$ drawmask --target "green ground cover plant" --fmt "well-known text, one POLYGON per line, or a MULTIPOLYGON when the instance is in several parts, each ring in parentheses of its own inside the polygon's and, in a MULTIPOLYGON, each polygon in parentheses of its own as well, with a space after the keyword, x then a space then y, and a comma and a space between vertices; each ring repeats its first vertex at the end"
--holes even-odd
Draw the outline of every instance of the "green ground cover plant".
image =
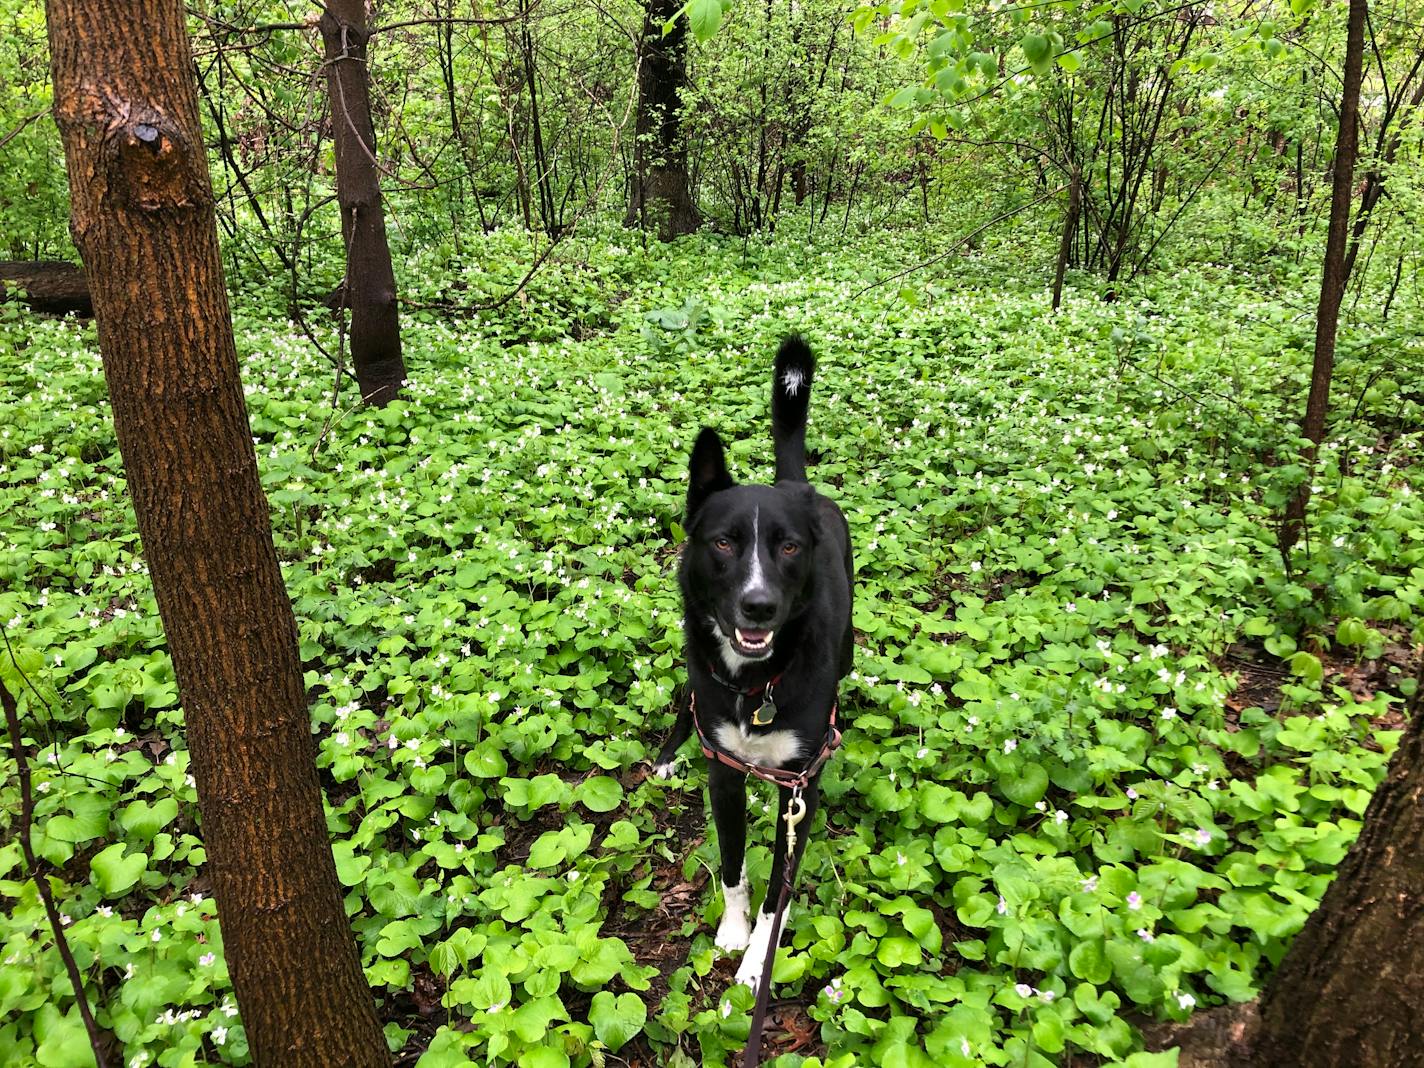
MULTIPOLYGON (((378 411, 331 405, 331 369, 260 280, 239 280, 233 309, 252 426, 300 638, 332 840, 353 926, 399 1064, 720 1065, 746 1040, 750 996, 711 944, 719 903, 696 750, 673 781, 646 778, 682 678, 676 568, 687 451, 704 422, 722 431, 741 477, 769 478, 767 373, 777 340, 804 331, 820 355, 811 433, 812 479, 839 500, 856 548, 856 669, 840 699, 851 728, 832 765, 775 978, 786 1005, 773 1044, 779 1066, 1172 1064, 1174 1055, 1141 1053, 1140 1024, 1251 996, 1328 884, 1391 753, 1412 682, 1399 670, 1424 613, 1424 534, 1418 400, 1387 370, 1417 359, 1418 307, 1343 338, 1338 420, 1317 472, 1309 543, 1294 574, 1283 571, 1272 524, 1300 472, 1288 463, 1310 347, 1310 272, 1196 262, 1131 283, 1114 304, 1084 290, 1051 315, 1042 264, 993 245, 935 273, 868 290, 925 252, 909 235, 810 243, 789 223, 773 243, 706 236, 651 249, 615 228, 573 238, 519 299, 476 319, 408 311, 402 329, 412 380, 404 398, 378 411)), ((0 623, 15 655, 0 662, 37 752, 35 848, 59 873, 51 880, 96 1011, 131 1066, 249 1063, 209 889, 175 683, 127 501, 92 324, 34 318, 14 304, 0 306, 0 623)), ((0 1064, 81 1064, 88 1041, 14 836, 0 846, 0 1064)), ((458 255, 437 244, 405 260, 403 285, 414 300, 498 295, 523 274, 523 240, 494 233, 458 255)), ((756 832, 747 868, 764 885, 770 836, 756 832)), ((14 776, 5 776, 0 809, 19 808, 14 776)), ((764 830, 769 791, 754 788, 753 813, 764 830)))

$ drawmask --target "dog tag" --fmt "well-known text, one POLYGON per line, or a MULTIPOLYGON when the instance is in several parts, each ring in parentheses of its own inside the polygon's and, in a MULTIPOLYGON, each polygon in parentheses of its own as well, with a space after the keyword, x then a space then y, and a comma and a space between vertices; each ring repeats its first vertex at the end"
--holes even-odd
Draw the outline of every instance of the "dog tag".
POLYGON ((753 725, 760 726, 770 725, 778 712, 769 690, 761 704, 754 712, 752 718, 753 725))

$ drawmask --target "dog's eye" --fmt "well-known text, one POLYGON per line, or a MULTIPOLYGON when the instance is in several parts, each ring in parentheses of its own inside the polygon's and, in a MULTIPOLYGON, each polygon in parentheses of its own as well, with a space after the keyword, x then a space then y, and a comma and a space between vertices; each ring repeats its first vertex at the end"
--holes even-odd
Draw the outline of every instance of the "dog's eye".
POLYGON ((787 542, 782 547, 783 554, 787 556, 794 556, 799 550, 799 545, 793 542, 787 542))
POLYGON ((713 543, 715 548, 723 552, 727 552, 731 550, 731 542, 725 537, 718 537, 713 543))

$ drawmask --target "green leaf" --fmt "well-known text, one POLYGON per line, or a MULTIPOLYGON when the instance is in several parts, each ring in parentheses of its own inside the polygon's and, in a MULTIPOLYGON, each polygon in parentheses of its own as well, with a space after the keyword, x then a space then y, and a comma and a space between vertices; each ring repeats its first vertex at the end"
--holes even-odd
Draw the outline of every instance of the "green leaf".
POLYGON ((34 1061, 43 1068, 88 1068, 96 1063, 86 1030, 77 1009, 72 1006, 67 1014, 61 1015, 54 1006, 47 1004, 40 1009, 35 1021, 35 1037, 37 1041, 34 1061))
POLYGON ((698 41, 705 42, 715 35, 722 23, 723 11, 720 0, 690 0, 686 8, 689 25, 698 41))
POLYGON ((1049 39, 1039 33, 1029 33, 1019 41, 1020 47, 1029 63, 1035 65, 1042 63, 1048 57, 1051 47, 1049 39))
POLYGON ((647 1009, 645 1003, 636 994, 630 993, 615 995, 608 991, 601 991, 594 995, 589 1012, 589 1021, 593 1026, 597 1038, 615 1052, 643 1029, 647 1019, 647 1009))
POLYGON ((119 818, 120 825, 132 835, 143 842, 151 841, 156 834, 176 818, 178 811, 178 802, 171 797, 165 797, 153 802, 137 800, 126 806, 119 818))
POLYGON ((594 776, 584 781, 577 789, 576 796, 578 801, 591 811, 599 813, 612 811, 622 803, 624 795, 623 787, 617 780, 607 776, 594 776))
POLYGON ((1112 967, 1105 954, 1102 940, 1097 937, 1077 942, 1070 951, 1069 960, 1069 967, 1074 976, 1095 985, 1105 984, 1112 976, 1112 967))
POLYGON ((134 886, 147 868, 147 856, 141 852, 125 856, 123 843, 116 843, 103 850, 91 859, 91 875, 95 884, 106 897, 119 897, 134 886))
POLYGON ((467 771, 473 776, 480 778, 497 778, 505 775, 508 770, 508 766, 504 756, 493 742, 487 741, 472 749, 465 756, 464 763, 467 771))
POLYGON ((1012 763, 1001 772, 998 781, 999 788, 1006 798, 1015 803, 1026 807, 1033 805, 1044 797, 1049 783, 1049 776, 1043 766, 1032 760, 1021 763, 1012 763))
POLYGON ((917 942, 903 936, 896 935, 882 938, 877 947, 876 957, 879 962, 889 968, 897 968, 908 965, 916 966, 920 963, 922 956, 921 948, 917 942))

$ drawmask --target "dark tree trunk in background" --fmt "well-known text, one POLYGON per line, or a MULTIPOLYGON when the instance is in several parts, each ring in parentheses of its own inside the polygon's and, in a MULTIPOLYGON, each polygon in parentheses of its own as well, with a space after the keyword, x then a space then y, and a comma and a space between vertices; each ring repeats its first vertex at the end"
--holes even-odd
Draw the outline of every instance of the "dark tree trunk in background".
MULTIPOLYGON (((1401 109, 1397 100, 1393 107, 1388 108, 1379 128, 1378 143, 1373 166, 1367 169, 1344 263, 1342 287, 1347 284, 1352 273, 1361 243, 1372 213, 1383 192, 1389 169, 1394 161, 1410 118, 1424 103, 1424 78, 1421 78, 1406 108, 1401 109)), ((1395 93, 1402 96, 1424 65, 1424 53, 1421 53, 1404 82, 1395 86, 1395 93)))
POLYGON ((244 403, 216 233, 215 215, 183 6, 178 0, 47 0, 56 120, 64 142, 72 200, 71 231, 90 281, 105 372, 127 483, 178 681, 201 812, 201 829, 230 972, 255 1062, 266 1067, 385 1066, 390 1060, 346 917, 324 819, 292 610, 282 583, 244 403))
POLYGON ((1279 548, 1289 566, 1289 554, 1299 539, 1310 498, 1310 488, 1319 447, 1323 438, 1334 359, 1339 312, 1346 285, 1346 250, 1349 234, 1349 220, 1358 138, 1358 106, 1362 77, 1365 25, 1367 13, 1367 0, 1350 0, 1343 82, 1333 176, 1331 207, 1317 317, 1312 374, 1301 436, 1310 440, 1302 458, 1307 472, 1300 486, 1288 503, 1279 532, 1279 548))
POLYGON ((557 237, 560 229, 556 199, 553 190, 553 178, 552 167, 545 149, 542 122, 540 117, 536 51, 530 26, 531 8, 528 0, 520 0, 520 21, 518 35, 518 43, 522 60, 522 72, 528 90, 530 127, 534 166, 534 184, 538 194, 540 214, 544 232, 552 239, 557 237))
POLYGON ((654 226, 663 241, 694 232, 700 223, 698 210, 690 192, 686 146, 681 135, 680 112, 682 94, 688 84, 686 61, 687 18, 679 18, 665 37, 662 27, 682 6, 675 0, 646 0, 645 19, 640 46, 639 90, 632 190, 625 225, 654 226))
MULTIPOLYGON (((1424 740, 1424 708, 1415 692, 1407 731, 1365 815, 1361 832, 1320 904, 1296 938, 1262 997, 1255 1061, 1260 1065, 1289 1065, 1298 1068, 1391 1068, 1420 1064, 1424 1050, 1424 896, 1424 740)), ((1424 687, 1424 666, 1421 662, 1419 683, 1424 687)))
POLYGON ((1057 310, 1061 304, 1062 288, 1067 264, 1069 260, 1081 210, 1081 170, 1075 163, 1071 172, 1068 195, 1068 204, 1056 267, 1052 291, 1052 309, 1057 310))
POLYGON ((406 375, 401 349, 396 288, 384 222, 369 92, 365 0, 328 0, 319 23, 323 44, 335 155, 338 203, 342 214, 342 232, 347 254, 346 274, 342 291, 351 315, 349 338, 351 357, 361 394, 368 403, 380 406, 397 396, 406 375))

